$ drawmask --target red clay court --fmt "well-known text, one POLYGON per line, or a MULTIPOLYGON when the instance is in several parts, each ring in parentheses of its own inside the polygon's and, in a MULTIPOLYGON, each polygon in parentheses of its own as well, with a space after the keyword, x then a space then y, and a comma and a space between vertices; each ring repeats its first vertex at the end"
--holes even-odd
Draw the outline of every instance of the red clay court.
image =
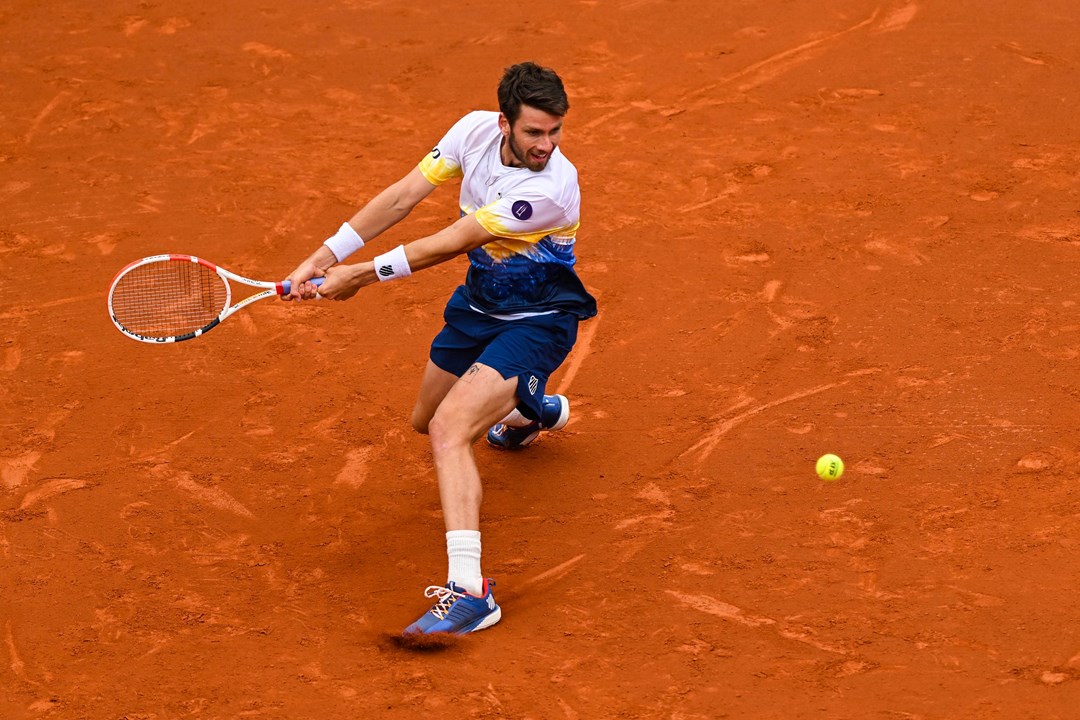
MULTIPOLYGON (((1080 708, 1080 313, 1076 270, 1080 256, 1080 8, 1074 0, 830 0, 694 3, 677 0, 554 0, 539 6, 351 0, 327 3, 12 2, 0 7, 0 278, 0 718, 243 718, 343 720, 358 717, 656 718, 1067 719, 1080 708), (367 288, 349 303, 257 303, 196 341, 155 347, 127 340, 108 321, 105 293, 114 274, 132 259, 165 252, 197 254, 249 277, 278 280, 377 191, 409 170, 465 111, 492 108, 502 68, 527 58, 558 69, 572 97, 563 149, 581 172, 583 203, 579 272, 602 306, 549 388, 573 399, 571 424, 517 455, 475 448, 485 481, 484 572, 497 579, 503 622, 440 652, 406 652, 387 640, 425 609, 424 586, 445 581, 443 530, 427 440, 409 430, 408 415, 444 301, 466 272, 463 258, 389 286, 367 288), (827 451, 843 456, 848 470, 838 482, 819 481, 813 462, 827 451)), ((439 191, 360 257, 431 232, 456 218, 457 187, 439 191)))

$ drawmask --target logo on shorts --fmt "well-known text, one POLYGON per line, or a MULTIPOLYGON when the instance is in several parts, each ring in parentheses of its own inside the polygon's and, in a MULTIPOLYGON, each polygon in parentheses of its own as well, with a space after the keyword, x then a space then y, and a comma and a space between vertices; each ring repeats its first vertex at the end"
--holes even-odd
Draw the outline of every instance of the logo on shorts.
POLYGON ((513 203, 512 210, 513 215, 519 220, 527 220, 531 217, 533 210, 531 205, 529 202, 522 200, 518 200, 513 203))
POLYGON ((539 380, 534 376, 530 376, 528 384, 529 390, 531 394, 535 395, 538 389, 539 380))

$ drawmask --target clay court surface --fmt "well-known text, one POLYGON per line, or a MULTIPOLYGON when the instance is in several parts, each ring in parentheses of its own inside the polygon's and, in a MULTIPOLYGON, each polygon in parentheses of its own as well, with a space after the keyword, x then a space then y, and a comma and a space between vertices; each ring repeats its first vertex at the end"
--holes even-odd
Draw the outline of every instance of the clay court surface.
MULTIPOLYGON (((1080 311, 1076 280, 1080 251, 1080 7, 1072 0, 560 1, 525 7, 493 2, 100 3, 10 1, 0 6, 0 411, 0 717, 117 719, 434 717, 587 718, 1076 718, 1080 701, 1080 311), (441 305, 465 273, 464 259, 361 293, 349 303, 258 303, 197 341, 157 347, 125 339, 108 321, 105 292, 117 270, 135 258, 165 252, 195 253, 253 278, 281 279, 365 200, 413 167, 464 111, 493 108, 501 68, 525 58, 558 68, 572 97, 563 149, 579 168, 584 196, 578 270, 602 307, 549 387, 573 399, 570 426, 516 455, 475 447, 484 480, 484 572, 497 580, 503 622, 440 652, 412 653, 387 641, 427 607, 423 588, 446 580, 443 529, 428 445, 407 423, 430 339, 441 326, 441 305), (841 481, 820 482, 813 461, 830 451, 848 461, 841 481)), ((439 191, 372 247, 379 252, 437 229, 456 218, 457 186, 439 191)))

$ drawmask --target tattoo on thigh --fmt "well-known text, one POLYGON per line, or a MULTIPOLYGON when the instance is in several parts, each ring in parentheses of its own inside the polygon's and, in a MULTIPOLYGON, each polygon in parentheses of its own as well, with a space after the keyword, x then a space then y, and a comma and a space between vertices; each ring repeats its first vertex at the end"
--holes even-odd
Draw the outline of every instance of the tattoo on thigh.
POLYGON ((471 381, 474 375, 479 372, 480 367, 479 364, 473 364, 466 372, 462 379, 467 381, 471 381))

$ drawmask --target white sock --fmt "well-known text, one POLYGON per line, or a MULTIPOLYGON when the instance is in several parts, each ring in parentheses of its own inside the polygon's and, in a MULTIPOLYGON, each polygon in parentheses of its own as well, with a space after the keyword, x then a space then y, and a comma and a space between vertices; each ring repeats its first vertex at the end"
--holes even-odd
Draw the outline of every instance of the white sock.
POLYGON ((519 410, 515 408, 501 421, 501 423, 511 427, 519 428, 528 425, 533 422, 521 414, 519 410))
POLYGON ((471 594, 479 596, 483 588, 483 576, 481 572, 481 535, 480 531, 464 530, 446 531, 447 551, 449 563, 448 580, 453 582, 471 594))

